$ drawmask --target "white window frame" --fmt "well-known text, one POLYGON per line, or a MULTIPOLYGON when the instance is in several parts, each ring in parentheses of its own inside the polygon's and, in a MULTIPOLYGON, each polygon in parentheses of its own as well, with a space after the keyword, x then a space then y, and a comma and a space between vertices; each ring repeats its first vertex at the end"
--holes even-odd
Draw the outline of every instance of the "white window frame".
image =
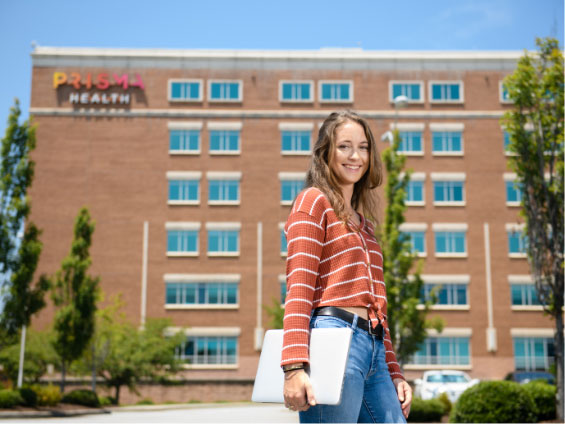
MULTIPOLYGON (((505 186, 504 185, 505 197, 506 195, 506 183, 511 182, 516 183, 517 181, 517 174, 515 173, 503 173, 503 178, 505 186)), ((519 201, 510 201, 506 200, 506 205, 510 207, 517 207, 521 206, 521 202, 519 201)))
MULTIPOLYGON (((431 305, 430 310, 470 310, 470 295, 468 287, 470 283, 470 274, 444 274, 438 275, 426 274, 422 274, 421 277, 425 284, 463 284, 467 285, 467 305, 431 305)), ((424 309, 424 305, 422 304, 417 305, 417 309, 422 310, 424 309)))
MULTIPOLYGON (((423 172, 413 172, 410 177, 410 181, 422 182, 422 195, 423 201, 405 201, 405 206, 425 206, 426 194, 426 183, 425 185, 426 178, 426 174, 423 172)), ((402 172, 399 175, 399 179, 403 179, 406 173, 402 172)))
POLYGON ((169 171, 165 174, 168 181, 173 180, 189 180, 191 181, 198 180, 199 187, 198 190, 198 196, 197 200, 187 200, 189 201, 181 200, 168 200, 167 203, 169 205, 199 205, 201 198, 201 190, 200 183, 202 175, 202 172, 198 171, 169 171))
MULTIPOLYGON (((279 172, 278 175, 280 184, 279 185, 279 186, 282 191, 282 186, 281 182, 284 181, 295 181, 300 180, 305 181, 306 177, 306 172, 279 172)), ((289 201, 285 201, 281 200, 279 205, 288 206, 292 205, 293 200, 289 201)))
POLYGON ((424 232, 424 252, 417 252, 416 255, 418 257, 423 257, 423 258, 427 257, 428 248, 427 247, 427 234, 428 224, 424 223, 403 223, 398 227, 399 231, 404 232, 424 232))
POLYGON ((460 370, 464 371, 472 369, 473 361, 472 345, 471 341, 473 332, 472 328, 465 328, 445 327, 441 333, 439 333, 434 329, 427 329, 427 337, 443 338, 442 337, 448 338, 453 337, 469 337, 469 365, 450 365, 440 364, 436 365, 424 364, 405 364, 403 369, 410 370, 439 370, 443 369, 456 370, 460 370))
POLYGON ((168 101, 174 103, 201 103, 203 100, 203 93, 204 79, 193 79, 175 78, 172 79, 168 79, 168 101), (199 83, 199 95, 198 99, 172 99, 172 83, 199 83))
POLYGON ((278 97, 280 103, 314 103, 314 80, 279 80, 279 93, 278 97), (283 83, 300 84, 310 84, 310 99, 283 99, 283 83))
POLYGON ((437 253, 437 246, 434 245, 434 253, 436 258, 468 258, 468 236, 467 238, 468 225, 465 223, 432 223, 432 229, 434 233, 434 244, 435 242, 435 232, 465 232, 465 252, 460 253, 456 252, 447 252, 437 253))
MULTIPOLYGON (((167 283, 177 284, 190 283, 235 283, 239 286, 241 282, 241 274, 165 274, 164 277, 165 288, 167 283)), ((165 299, 165 309, 170 310, 186 310, 219 309, 228 310, 239 309, 240 294, 238 286, 238 302, 235 304, 196 304, 192 305, 188 304, 167 304, 165 299)))
POLYGON ((169 138, 170 136, 170 131, 176 131, 174 130, 183 131, 195 130, 199 131, 199 150, 170 150, 170 144, 169 147, 169 155, 200 155, 202 148, 202 142, 201 131, 203 127, 203 121, 169 121, 167 124, 167 128, 169 132, 169 138))
POLYGON ((244 87, 243 80, 239 79, 208 79, 207 84, 208 102, 213 103, 239 103, 243 102, 243 89, 244 87), (240 85, 239 90, 239 97, 236 99, 212 99, 211 94, 212 96, 212 90, 211 88, 213 83, 237 83, 240 85))
POLYGON ((421 99, 417 100, 408 99, 408 103, 413 104, 424 104, 425 100, 425 85, 423 80, 390 80, 388 88, 389 88, 389 102, 394 105, 393 90, 393 84, 408 84, 412 85, 416 84, 420 85, 420 89, 421 99))
POLYGON ((241 134, 243 125, 242 122, 220 122, 212 121, 207 123, 208 137, 209 145, 210 143, 211 131, 239 131, 239 150, 233 150, 212 151, 210 148, 210 144, 208 147, 209 155, 216 156, 229 155, 233 156, 240 155, 242 150, 242 134, 241 134))
POLYGON ((432 185, 436 182, 463 182, 463 201, 435 201, 435 189, 434 194, 433 205, 440 207, 444 206, 451 207, 455 206, 460 207, 466 206, 466 189, 465 185, 466 179, 466 173, 448 173, 432 172, 431 175, 432 185))
MULTIPOLYGON (((521 237, 526 224, 507 223, 505 226, 506 234, 506 241, 509 242, 508 237, 508 233, 512 231, 513 232, 519 233, 521 237)), ((523 259, 527 258, 527 252, 521 253, 514 253, 508 252, 509 258, 523 259)))
POLYGON ((229 205, 227 206, 240 205, 241 203, 241 186, 240 182, 242 177, 242 171, 226 172, 222 172, 208 171, 206 174, 207 182, 220 180, 225 181, 239 181, 238 194, 238 200, 234 201, 230 200, 210 200, 210 194, 208 190, 208 205, 229 205))
POLYGON ((209 239, 208 231, 238 231, 238 243, 236 252, 209 252, 209 246, 207 246, 207 257, 239 257, 241 252, 241 222, 208 222, 204 225, 207 232, 206 237, 207 244, 209 239))
POLYGON ((514 103, 512 100, 506 100, 503 98, 504 86, 504 82, 505 81, 501 80, 499 82, 499 100, 501 104, 503 104, 510 105, 514 103))
POLYGON ((429 80, 428 83, 429 102, 432 104, 463 104, 465 100, 464 91, 464 82, 461 80, 429 80), (441 84, 443 85, 447 84, 451 85, 458 84, 460 87, 460 92, 461 96, 460 100, 434 100, 433 97, 432 86, 436 84, 441 84))
MULTIPOLYGON (((424 134, 425 128, 425 123, 391 123, 390 126, 391 131, 394 131, 396 129, 400 132, 421 132, 421 151, 399 151, 398 154, 406 156, 416 156, 420 157, 424 156, 425 148, 425 138, 424 134)), ((392 145, 392 139, 390 139, 388 144, 392 145)))
POLYGON ((429 123, 430 133, 430 142, 432 154, 434 156, 464 156, 464 123, 429 123), (461 132, 461 151, 453 152, 435 152, 433 149, 433 132, 461 132))
MULTIPOLYGON (((510 288, 510 295, 512 292, 512 285, 515 284, 526 285, 530 285, 535 287, 535 283, 531 275, 508 275, 508 281, 510 288)), ((513 305, 510 298, 511 306, 511 310, 522 311, 531 311, 536 312, 543 311, 543 305, 513 305)))
POLYGON ((312 136, 312 132, 314 128, 314 122, 308 123, 284 122, 280 122, 278 126, 281 138, 282 140, 282 131, 309 131, 311 136, 310 141, 310 149, 307 151, 284 151, 281 143, 281 155, 286 156, 310 156, 312 153, 312 149, 314 142, 312 136))
POLYGON ((353 80, 318 80, 318 100, 320 103, 337 104, 335 103, 349 104, 354 102, 354 84, 353 80), (350 98, 346 100, 338 99, 330 99, 330 100, 322 98, 322 84, 348 84, 350 87, 350 98))
POLYGON ((194 252, 169 252, 167 249, 166 257, 195 257, 199 256, 200 252, 200 236, 201 222, 166 222, 165 227, 166 231, 171 230, 175 231, 176 230, 181 231, 185 230, 190 231, 197 231, 197 250, 194 252))

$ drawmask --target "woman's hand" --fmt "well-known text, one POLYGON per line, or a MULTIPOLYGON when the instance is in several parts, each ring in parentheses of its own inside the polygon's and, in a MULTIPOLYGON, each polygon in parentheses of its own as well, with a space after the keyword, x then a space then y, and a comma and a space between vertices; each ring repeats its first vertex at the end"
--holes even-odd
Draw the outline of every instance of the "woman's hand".
POLYGON ((392 380, 397 390, 399 400, 401 404, 401 408, 404 416, 407 419, 410 412, 410 408, 412 400, 412 390, 409 384, 405 380, 398 378, 392 380))
POLYGON ((310 406, 316 405, 312 387, 308 375, 302 368, 298 370, 290 371, 285 373, 284 392, 285 406, 293 411, 304 411, 308 410, 310 406))

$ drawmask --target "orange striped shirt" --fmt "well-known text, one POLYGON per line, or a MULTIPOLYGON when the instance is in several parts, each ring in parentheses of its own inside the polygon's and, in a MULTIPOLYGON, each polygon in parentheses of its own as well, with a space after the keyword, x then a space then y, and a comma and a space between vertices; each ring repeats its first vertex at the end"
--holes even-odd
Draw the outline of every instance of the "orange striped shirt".
POLYGON ((339 220, 328 199, 319 189, 311 187, 302 191, 296 199, 284 229, 287 240, 287 260, 286 264, 287 292, 285 307, 283 348, 281 365, 299 362, 308 362, 309 324, 313 308, 325 306, 348 307, 367 307, 374 328, 380 320, 385 330, 384 343, 386 352, 385 357, 391 378, 404 378, 402 374, 393 349, 386 317, 387 311, 386 286, 384 280, 382 251, 375 238, 373 225, 361 216, 360 233, 348 231, 343 222, 339 220))

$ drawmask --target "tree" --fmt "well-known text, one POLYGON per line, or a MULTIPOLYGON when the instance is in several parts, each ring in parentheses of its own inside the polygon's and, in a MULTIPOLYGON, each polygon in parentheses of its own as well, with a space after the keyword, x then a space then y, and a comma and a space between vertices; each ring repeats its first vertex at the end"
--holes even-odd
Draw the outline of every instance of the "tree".
POLYGON ((98 376, 102 377, 106 383, 115 390, 115 402, 119 405, 120 391, 121 387, 125 386, 138 395, 137 386, 143 379, 154 380, 165 377, 179 369, 179 362, 176 358, 175 351, 185 338, 184 333, 180 331, 169 336, 165 333, 170 324, 170 319, 148 319, 144 327, 139 329, 124 319, 124 315, 120 311, 123 302, 118 299, 107 307, 98 311, 96 321, 96 331, 92 341, 95 345, 95 349, 87 349, 77 368, 83 373, 87 374, 92 367, 92 361, 96 361, 96 368, 98 376), (94 358, 91 352, 95 352, 94 358))
POLYGON ((564 420, 564 385, 563 370, 564 350, 563 327, 564 281, 564 229, 563 225, 564 173, 564 149, 563 145, 564 125, 564 93, 563 56, 557 40, 549 38, 535 40, 540 52, 536 54, 525 54, 519 61, 516 70, 504 80, 504 85, 513 104, 513 108, 504 115, 502 122, 510 136, 509 150, 513 155, 509 157, 509 164, 516 173, 518 182, 522 188, 521 215, 525 221, 524 235, 527 241, 528 260, 538 295, 546 313, 554 318, 556 330, 554 338, 557 381, 557 410, 560 421, 564 420))
POLYGON ((411 252, 409 236, 400 232, 399 227, 404 221, 406 188, 412 172, 410 169, 401 177, 403 171, 406 157, 397 153, 401 141, 398 131, 394 131, 392 137, 392 146, 384 150, 382 155, 387 173, 387 180, 385 188, 386 205, 384 226, 379 232, 383 254, 384 279, 387 286, 387 321, 393 324, 389 329, 392 341, 398 361, 401 367, 405 364, 418 349, 421 343, 425 341, 427 334, 427 328, 435 328, 440 332, 443 328, 443 321, 438 318, 434 320, 426 320, 426 315, 431 305, 436 301, 434 291, 430 298, 425 301, 422 309, 417 308, 421 303, 421 292, 423 284, 420 274, 423 263, 419 260, 413 273, 409 275, 416 259, 416 254, 411 252))
POLYGON ((27 193, 34 177, 34 163, 29 156, 36 144, 35 129, 28 120, 20 126, 18 121, 21 114, 17 98, 11 111, 5 136, 2 140, 2 161, 0 172, 0 275, 3 281, 1 285, 5 295, 4 306, 0 319, 0 325, 10 334, 14 334, 21 328, 21 339, 18 386, 22 385, 26 334, 32 316, 45 306, 45 293, 48 289, 48 281, 45 276, 41 276, 38 283, 33 285, 33 279, 37 266, 42 247, 39 237, 40 230, 31 222, 26 225, 19 249, 17 245, 17 235, 29 215, 31 206, 27 193))
POLYGON ((271 306, 263 305, 265 311, 270 320, 269 322, 270 328, 275 329, 282 329, 283 327, 284 311, 284 307, 281 306, 280 302, 277 298, 273 297, 272 299, 271 306))
POLYGON ((95 225, 90 219, 90 214, 86 208, 82 208, 76 219, 74 229, 74 237, 69 255, 63 260, 61 268, 57 273, 54 279, 52 297, 55 304, 60 309, 56 312, 54 326, 55 334, 54 347, 61 360, 61 392, 64 392, 66 371, 71 362, 77 359, 82 355, 94 332, 95 317, 99 278, 90 277, 87 273, 91 260, 89 252, 95 225))

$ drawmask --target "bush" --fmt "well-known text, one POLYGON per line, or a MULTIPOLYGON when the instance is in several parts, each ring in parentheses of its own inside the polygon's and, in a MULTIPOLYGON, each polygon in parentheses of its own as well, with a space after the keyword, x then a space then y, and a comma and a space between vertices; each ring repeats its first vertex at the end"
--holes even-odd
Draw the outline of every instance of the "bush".
POLYGON ((30 387, 34 390, 37 395, 37 404, 40 406, 55 406, 60 402, 62 397, 59 387, 51 385, 46 386, 34 385, 30 387))
POLYGON ((100 402, 96 393, 90 390, 82 389, 77 389, 72 391, 62 397, 62 402, 72 404, 80 405, 90 407, 100 407, 100 402))
POLYGON ((18 391, 10 390, 0 390, 0 408, 5 409, 12 408, 23 403, 23 399, 18 391))
POLYGON ((440 422, 442 417, 445 413, 444 405, 440 400, 436 399, 427 400, 423 400, 419 398, 414 398, 412 402, 409 417, 409 422, 440 422))
POLYGON ((23 387, 17 390, 22 398, 22 404, 23 406, 34 407, 37 405, 37 401, 38 401, 36 392, 32 389, 29 387, 23 387))
POLYGON ((516 423, 520 422, 529 423, 536 422, 535 405, 525 389, 518 383, 507 381, 486 381, 473 386, 465 391, 460 397, 452 410, 450 417, 450 422, 465 423, 516 423))
POLYGON ((544 381, 533 381, 522 385, 522 386, 530 396, 532 398, 535 408, 535 412, 537 416, 537 421, 548 420, 552 420, 556 418, 556 395, 557 387, 549 384, 544 381))
POLYGON ((447 394, 448 393, 443 392, 437 399, 441 402, 444 408, 444 414, 449 414, 452 408, 452 403, 449 398, 447 394))
POLYGON ((152 399, 148 398, 145 398, 140 400, 135 404, 138 405, 154 405, 154 403, 152 399))
POLYGON ((111 397, 105 396, 100 396, 99 399, 99 403, 101 407, 110 406, 114 404, 113 400, 111 397))

